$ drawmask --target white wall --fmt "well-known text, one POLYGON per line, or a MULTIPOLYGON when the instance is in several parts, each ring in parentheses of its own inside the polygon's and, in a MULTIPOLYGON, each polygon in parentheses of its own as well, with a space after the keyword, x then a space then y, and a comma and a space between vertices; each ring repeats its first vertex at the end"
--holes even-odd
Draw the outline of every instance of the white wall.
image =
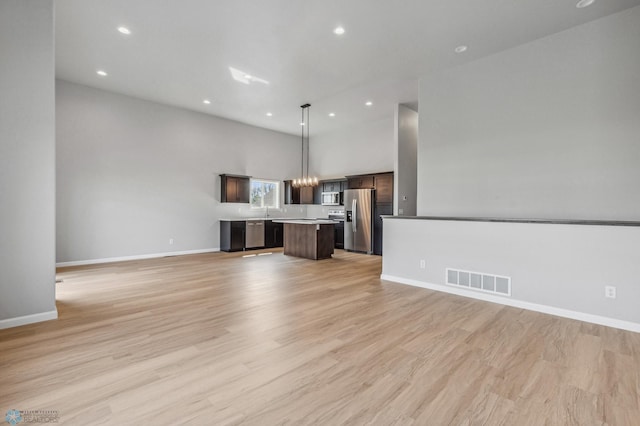
MULTIPOLYGON (((418 157, 418 215, 519 218, 640 220, 640 83, 640 6, 437 74, 421 79, 418 157)), ((472 222, 396 218, 384 220, 383 276, 402 282, 475 297, 483 294, 444 285, 446 267, 513 277, 513 297, 493 297, 498 302, 640 331, 640 286, 639 227, 472 222), (605 299, 604 286, 617 286, 617 300, 605 299), (419 268, 422 258, 426 261, 426 269, 419 268)))
POLYGON ((640 298, 640 266, 638 251, 640 244, 640 227, 518 223, 473 222, 393 218, 384 220, 383 277, 397 281, 515 306, 632 330, 640 332, 640 310, 637 305, 640 298), (446 285, 446 268, 506 276, 512 278, 512 297, 488 296, 484 293, 446 285), (617 299, 605 299, 605 286, 617 286, 617 299), (420 260, 425 260, 425 269, 420 268, 420 260))
MULTIPOLYGON (((394 116, 381 120, 365 123, 331 132, 321 134, 310 138, 310 174, 316 176, 320 179, 335 178, 342 178, 348 175, 393 171, 395 154, 394 137, 394 116)), ((329 210, 343 210, 344 206, 330 206, 306 205, 307 217, 311 218, 322 217, 327 217, 329 210)))
POLYGON ((344 177, 345 175, 392 171, 394 167, 394 116, 379 121, 369 122, 331 132, 310 137, 310 175, 316 175, 321 179, 325 178, 344 177))
POLYGON ((417 214, 417 154, 418 132, 418 123, 419 117, 417 112, 403 105, 397 104, 395 112, 395 162, 394 169, 395 173, 394 186, 394 214, 401 215, 413 216, 417 214))
POLYGON ((49 0, 3 0, 0 5, 0 245, 0 328, 57 317, 55 303, 55 159, 53 2, 49 0))
POLYGON ((640 7, 636 7, 437 74, 425 76, 420 82, 420 121, 418 181, 418 215, 436 215, 639 220, 640 216, 640 119, 640 7))
MULTIPOLYGON (((220 203, 220 173, 230 173, 283 181, 299 174, 300 149, 297 137, 254 127, 207 115, 129 97, 63 81, 56 81, 57 132, 57 262, 69 262, 219 248, 219 218, 262 216, 264 211, 251 211, 246 204, 220 203)), ((287 206, 287 215, 304 217, 307 212, 304 206, 287 206)))

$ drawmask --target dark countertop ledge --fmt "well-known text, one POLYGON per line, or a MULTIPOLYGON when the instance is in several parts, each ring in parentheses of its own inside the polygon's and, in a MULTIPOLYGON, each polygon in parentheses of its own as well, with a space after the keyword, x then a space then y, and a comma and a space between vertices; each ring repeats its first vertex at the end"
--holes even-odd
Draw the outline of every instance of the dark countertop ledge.
POLYGON ((496 218, 474 217, 459 217, 437 216, 397 216, 383 215, 382 218, 386 220, 391 219, 426 220, 457 221, 486 222, 517 223, 548 224, 573 225, 585 225, 608 226, 623 226, 640 227, 640 221, 625 221, 603 220, 581 220, 559 219, 534 219, 512 218, 496 218))

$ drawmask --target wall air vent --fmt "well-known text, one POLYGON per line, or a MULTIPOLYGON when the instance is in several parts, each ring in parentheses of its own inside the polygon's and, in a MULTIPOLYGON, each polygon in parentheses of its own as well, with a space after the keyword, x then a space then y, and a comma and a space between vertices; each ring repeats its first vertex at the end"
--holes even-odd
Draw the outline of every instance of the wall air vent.
POLYGON ((511 296, 511 278, 503 276, 491 274, 446 268, 446 283, 453 286, 466 288, 479 291, 505 296, 511 296))

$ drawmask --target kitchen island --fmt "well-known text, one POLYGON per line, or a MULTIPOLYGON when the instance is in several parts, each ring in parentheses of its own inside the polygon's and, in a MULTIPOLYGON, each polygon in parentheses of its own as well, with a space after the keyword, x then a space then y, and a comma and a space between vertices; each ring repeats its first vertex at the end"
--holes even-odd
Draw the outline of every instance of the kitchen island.
POLYGON ((284 224, 284 254, 299 257, 316 260, 330 258, 334 251, 334 226, 337 221, 322 219, 274 219, 273 222, 284 224))

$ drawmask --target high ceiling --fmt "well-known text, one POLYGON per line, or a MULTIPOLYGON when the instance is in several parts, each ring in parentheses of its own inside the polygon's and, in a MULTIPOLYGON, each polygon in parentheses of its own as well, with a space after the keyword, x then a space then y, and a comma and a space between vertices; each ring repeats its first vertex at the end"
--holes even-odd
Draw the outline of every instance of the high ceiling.
POLYGON ((223 117, 257 126, 293 134, 300 134, 300 104, 311 103, 311 135, 392 116, 395 103, 417 103, 418 78, 422 75, 473 60, 640 4, 640 0, 597 0, 587 8, 576 8, 576 0, 323 0, 56 0, 56 75, 61 79, 223 117), (455 53, 454 49, 461 45, 469 46, 465 53, 455 53), (132 33, 126 36, 116 29, 126 26, 132 33), (333 34, 338 25, 346 29, 343 35, 333 34), (96 70, 107 71, 106 77, 97 76, 96 70), (241 82, 233 79, 231 68, 235 71, 241 82))

